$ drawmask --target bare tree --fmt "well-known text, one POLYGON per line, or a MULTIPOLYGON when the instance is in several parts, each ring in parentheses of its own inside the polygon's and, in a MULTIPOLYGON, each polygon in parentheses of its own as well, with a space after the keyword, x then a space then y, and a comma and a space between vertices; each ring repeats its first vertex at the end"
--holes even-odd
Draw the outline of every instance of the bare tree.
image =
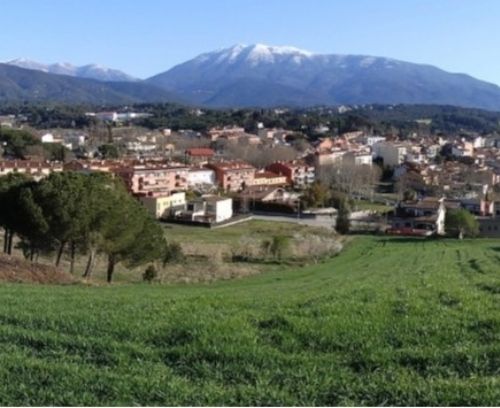
POLYGON ((224 151, 224 156, 229 159, 239 159, 247 162, 258 168, 264 167, 276 161, 287 161, 295 159, 297 156, 297 151, 291 147, 285 146, 264 146, 247 144, 233 143, 228 143, 224 151))
POLYGON ((326 185, 330 186, 331 189, 345 193, 350 199, 357 195, 367 198, 372 197, 375 187, 381 176, 381 172, 379 166, 359 165, 349 162, 340 162, 336 164, 321 166, 318 172, 319 179, 326 185))

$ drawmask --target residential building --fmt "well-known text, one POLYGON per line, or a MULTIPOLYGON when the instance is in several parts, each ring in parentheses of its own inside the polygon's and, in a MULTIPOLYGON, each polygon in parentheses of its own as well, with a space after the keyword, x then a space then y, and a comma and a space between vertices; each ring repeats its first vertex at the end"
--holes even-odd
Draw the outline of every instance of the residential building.
POLYGON ((283 186, 287 184, 287 177, 282 174, 277 174, 273 172, 267 171, 259 171, 255 173, 253 186, 283 186))
POLYGON ((210 195, 211 196, 205 196, 188 202, 186 206, 186 210, 182 212, 181 216, 182 218, 197 222, 212 223, 219 223, 228 220, 233 216, 232 199, 228 198, 210 195))
POLYGON ((343 162, 355 164, 353 165, 363 165, 372 166, 373 162, 373 160, 371 152, 366 152, 359 151, 361 152, 349 152, 345 153, 342 157, 343 162))
POLYGON ((200 147, 196 148, 190 148, 185 151, 186 162, 193 164, 203 164, 208 162, 213 159, 215 154, 214 150, 210 148, 205 148, 200 147))
POLYGON ((208 186, 214 186, 216 183, 215 170, 201 167, 199 168, 190 168, 187 175, 187 184, 189 188, 194 188, 208 186))
POLYGON ((388 232, 395 234, 408 235, 421 235, 426 236, 435 234, 442 235, 445 233, 445 220, 446 208, 444 202, 444 198, 439 199, 435 198, 427 198, 422 200, 408 201, 403 201, 398 204, 395 210, 395 214, 391 220, 391 228, 388 232))
POLYGON ((286 175, 287 182, 297 188, 304 188, 314 183, 315 179, 315 167, 308 164, 302 160, 293 160, 295 161, 283 162, 276 162, 266 167, 266 170, 282 175, 286 175))
POLYGON ((139 198, 140 201, 153 216, 158 219, 165 218, 169 216, 172 211, 177 210, 181 210, 185 208, 186 203, 186 199, 185 192, 178 192, 170 195, 162 196, 143 196, 139 198))
POLYGON ((401 164, 405 159, 407 152, 407 146, 403 144, 398 144, 390 142, 382 142, 374 143, 373 148, 375 157, 382 158, 384 166, 390 167, 394 167, 401 164))
POLYGON ((187 181, 189 168, 185 166, 144 164, 145 165, 136 165, 119 168, 115 173, 123 179, 127 188, 132 194, 140 196, 149 196, 169 194, 173 192, 186 190, 188 186, 187 181))
POLYGON ((19 173, 28 175, 37 181, 49 175, 54 172, 59 172, 63 171, 63 164, 61 163, 26 160, 7 160, 3 161, 0 161, 0 177, 12 173, 19 173))
POLYGON ((228 162, 208 163, 207 168, 212 168, 215 172, 217 182, 222 189, 226 191, 239 191, 254 184, 255 168, 249 164, 241 161, 226 161, 228 162))

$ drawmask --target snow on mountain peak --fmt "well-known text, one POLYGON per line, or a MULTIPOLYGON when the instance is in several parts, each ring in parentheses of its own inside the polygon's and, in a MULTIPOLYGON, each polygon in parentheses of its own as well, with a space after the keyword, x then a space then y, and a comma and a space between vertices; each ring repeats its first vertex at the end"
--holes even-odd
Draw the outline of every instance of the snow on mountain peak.
POLYGON ((48 73, 93 79, 105 81, 134 81, 136 79, 118 70, 108 68, 98 64, 90 64, 82 66, 76 66, 68 62, 48 64, 38 63, 38 62, 23 58, 19 58, 6 62, 6 64, 20 67, 21 68, 37 70, 48 73))
POLYGON ((311 52, 290 46, 271 46, 259 43, 252 45, 238 44, 228 48, 216 51, 213 53, 204 54, 199 57, 200 62, 204 61, 212 55, 217 55, 216 62, 220 63, 225 62, 234 63, 239 60, 245 60, 253 65, 254 65, 260 62, 275 62, 276 57, 292 57, 294 62, 299 63, 305 58, 315 55, 311 52))

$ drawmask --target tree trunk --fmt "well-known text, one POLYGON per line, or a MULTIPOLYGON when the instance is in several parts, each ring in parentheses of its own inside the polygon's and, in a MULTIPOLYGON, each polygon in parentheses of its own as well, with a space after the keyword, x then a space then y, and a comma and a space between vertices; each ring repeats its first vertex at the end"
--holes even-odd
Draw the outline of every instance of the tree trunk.
POLYGON ((84 278, 88 278, 91 276, 95 262, 96 252, 96 250, 92 248, 93 249, 90 249, 88 260, 85 271, 83 275, 84 278))
POLYGON ((12 253, 13 235, 13 231, 10 231, 9 234, 8 245, 7 252, 10 256, 12 253))
POLYGON ((107 276, 107 282, 110 283, 112 282, 112 278, 114 271, 115 263, 115 259, 113 255, 109 255, 108 259, 107 276))
POLYGON ((74 273, 74 269, 75 257, 76 246, 74 241, 71 241, 70 248, 70 273, 72 274, 74 273))
POLYGON ((64 249, 66 242, 64 241, 63 240, 60 244, 56 259, 55 264, 56 267, 58 267, 60 263, 64 249))
POLYGON ((3 252, 6 253, 7 253, 8 243, 9 231, 6 227, 4 230, 4 248, 3 252))
POLYGON ((32 243, 30 246, 30 251, 29 258, 31 263, 33 263, 34 259, 35 249, 34 250, 34 246, 32 243))

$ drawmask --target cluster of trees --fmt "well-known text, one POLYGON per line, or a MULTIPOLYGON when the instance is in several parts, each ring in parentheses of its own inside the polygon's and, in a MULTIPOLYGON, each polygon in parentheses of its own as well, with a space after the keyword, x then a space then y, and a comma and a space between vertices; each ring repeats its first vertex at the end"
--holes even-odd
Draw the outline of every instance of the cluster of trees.
MULTIPOLYGON (((282 127, 304 133, 313 138, 318 137, 314 130, 318 125, 325 124, 330 128, 332 135, 357 130, 365 130, 385 134, 392 134, 404 138, 414 132, 424 134, 474 132, 485 134, 500 131, 500 113, 483 110, 450 106, 428 105, 371 105, 359 106, 340 114, 335 108, 321 107, 302 109, 291 109, 278 111, 274 109, 203 109, 202 115, 197 109, 172 103, 160 103, 154 104, 147 103, 132 105, 129 109, 150 113, 154 116, 142 120, 139 124, 151 129, 163 128, 205 130, 213 126, 236 125, 243 126, 248 131, 255 130, 257 122, 262 122, 267 127, 282 127), (422 123, 421 119, 429 119, 428 124, 422 123)), ((105 109, 110 110, 120 110, 124 107, 116 106, 66 105, 50 103, 27 103, 0 106, 0 114, 9 114, 24 115, 29 125, 38 128, 87 128, 95 125, 95 119, 84 115, 88 111, 105 109)))
POLYGON ((80 105, 53 103, 45 102, 47 103, 13 103, 0 105, 0 112, 5 115, 9 114, 24 117, 27 124, 38 129, 61 128, 85 128, 91 125, 96 120, 86 115, 85 113, 93 110, 93 107, 89 105, 80 105))
POLYGON ((382 172, 381 168, 377 165, 370 166, 368 165, 357 165, 348 161, 343 161, 330 165, 321 166, 318 172, 318 176, 324 185, 330 186, 333 190, 343 192, 350 198, 358 196, 366 198, 371 198, 375 189, 381 178, 382 172))
POLYGON ((111 283, 116 264, 122 262, 131 267, 162 259, 165 253, 166 244, 162 228, 136 200, 127 193, 122 183, 105 174, 93 174, 87 175, 71 172, 62 172, 53 174, 37 183, 21 174, 13 173, 0 178, 0 224, 4 229, 4 252, 11 254, 14 237, 18 236, 18 245, 30 261, 37 261, 39 254, 55 254, 55 264, 59 266, 63 254, 68 254, 70 259, 70 273, 74 272, 75 259, 77 255, 87 255, 87 262, 83 276, 89 278, 94 270, 97 254, 104 254, 107 258, 107 280, 111 283))
POLYGON ((43 143, 28 131, 20 129, 0 128, 0 142, 2 145, 4 156, 19 159, 25 159, 29 156, 36 156, 43 160, 47 160, 64 161, 68 156, 69 150, 60 144, 48 143, 43 143))
POLYGON ((337 209, 336 229, 339 233, 344 234, 348 233, 350 228, 350 216, 354 203, 354 201, 350 195, 338 188, 339 186, 332 184, 327 184, 319 180, 311 185, 304 193, 302 197, 301 206, 305 208, 333 207, 337 209))

